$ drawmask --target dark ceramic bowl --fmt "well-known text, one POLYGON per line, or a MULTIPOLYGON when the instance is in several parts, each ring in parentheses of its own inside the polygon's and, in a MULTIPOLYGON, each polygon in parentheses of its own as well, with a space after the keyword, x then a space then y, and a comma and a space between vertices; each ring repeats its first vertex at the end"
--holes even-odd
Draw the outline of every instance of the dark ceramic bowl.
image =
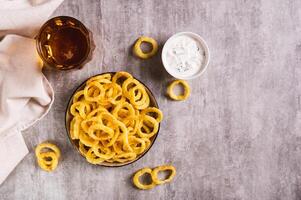
MULTIPOLYGON (((74 95, 77 91, 82 90, 85 86, 86 81, 95 76, 92 76, 83 82, 73 93, 69 100, 68 105, 66 110, 65 119, 65 125, 69 141, 71 142, 72 146, 76 149, 79 154, 85 158, 85 156, 80 153, 78 145, 78 140, 72 140, 70 136, 69 127, 70 129, 70 123, 72 119, 72 115, 70 113, 70 108, 72 104, 72 100, 74 95)), ((135 162, 141 158, 147 153, 154 143, 159 133, 160 127, 160 123, 159 126, 157 134, 152 137, 151 140, 151 144, 143 153, 136 157, 136 159, 128 162, 123 163, 113 162, 115 163, 103 162, 104 163, 98 164, 101 166, 112 167, 119 167, 123 166, 128 165, 135 162)), ((139 82, 143 84, 150 98, 150 106, 158 108, 158 104, 154 96, 150 90, 144 83, 137 79, 139 82)), ((113 75, 116 72, 105 72, 107 73, 103 73, 95 75, 96 76, 109 73, 113 75)))

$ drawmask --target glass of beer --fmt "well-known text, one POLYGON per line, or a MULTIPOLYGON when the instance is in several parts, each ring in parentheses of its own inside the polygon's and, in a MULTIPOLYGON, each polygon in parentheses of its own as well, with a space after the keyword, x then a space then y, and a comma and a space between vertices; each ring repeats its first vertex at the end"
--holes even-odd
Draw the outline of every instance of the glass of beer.
POLYGON ((77 68, 81 68, 88 62, 92 59, 92 54, 95 47, 93 40, 91 31, 90 31, 78 20, 72 17, 66 16, 59 16, 51 19, 46 22, 41 28, 36 38, 36 44, 38 53, 43 62, 45 66, 61 70, 65 70, 77 68))

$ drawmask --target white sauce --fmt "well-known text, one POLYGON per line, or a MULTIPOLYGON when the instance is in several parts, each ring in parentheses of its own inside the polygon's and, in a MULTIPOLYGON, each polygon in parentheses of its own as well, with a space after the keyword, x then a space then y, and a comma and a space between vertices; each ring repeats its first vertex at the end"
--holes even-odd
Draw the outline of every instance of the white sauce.
POLYGON ((166 55, 165 54, 167 64, 169 69, 175 74, 178 74, 183 77, 187 77, 195 75, 202 67, 205 61, 205 51, 200 43, 192 37, 185 35, 181 35, 171 40, 167 48, 166 55))

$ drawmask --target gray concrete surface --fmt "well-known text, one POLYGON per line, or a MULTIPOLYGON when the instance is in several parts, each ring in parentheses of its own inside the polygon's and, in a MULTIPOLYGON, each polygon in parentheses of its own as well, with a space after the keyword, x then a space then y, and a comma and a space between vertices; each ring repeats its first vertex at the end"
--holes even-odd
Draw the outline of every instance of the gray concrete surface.
POLYGON ((173 0, 110 0, 96 1, 65 0, 54 15, 70 15, 80 19, 92 30, 97 47, 93 60, 80 71, 63 72, 45 71, 55 90, 56 99, 50 113, 42 120, 24 133, 30 152, 0 188, 0 199, 151 199, 254 200, 294 200, 301 199, 301 0, 173 0), (165 115, 160 134, 154 146, 144 158, 133 164, 122 168, 106 168, 88 165, 73 149, 67 139, 64 124, 65 107, 72 92, 82 81, 92 75, 103 71, 127 70, 145 82, 154 92, 165 115), (159 54, 152 59, 144 61, 134 58, 130 52, 130 47, 138 36, 147 35, 155 38, 162 46, 168 37, 179 31, 192 31, 201 35, 207 42, 211 51, 211 61, 207 71, 202 77, 191 81, 192 97, 185 102, 173 102, 164 97, 167 82, 172 79, 163 68, 159 54), (170 162, 176 166, 178 174, 171 184, 160 186, 150 191, 139 191, 130 184, 130 177, 134 171, 145 166, 155 166, 170 162), (52 173, 47 173, 39 169, 36 164, 33 149, 36 145, 45 140, 52 140, 62 148, 63 157, 57 170, 52 173))

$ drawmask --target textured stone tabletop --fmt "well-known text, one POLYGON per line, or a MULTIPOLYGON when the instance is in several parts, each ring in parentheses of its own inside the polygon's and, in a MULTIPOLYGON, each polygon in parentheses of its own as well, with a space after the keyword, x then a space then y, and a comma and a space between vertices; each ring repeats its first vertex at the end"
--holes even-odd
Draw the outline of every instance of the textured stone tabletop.
POLYGON ((88 0, 65 0, 54 15, 69 15, 78 18, 92 30, 97 48, 92 61, 81 70, 65 72, 45 71, 55 91, 55 101, 51 111, 46 117, 23 133, 30 152, 0 187, 0 199, 54 199, 145 199, 153 200, 158 199, 267 200, 283 199, 292 200, 301 199, 301 0, 147 0, 88 0), (69 98, 75 88, 88 77, 97 73, 117 70, 126 70, 145 82, 154 93, 165 115, 158 138, 151 150, 139 161, 126 167, 116 168, 106 168, 89 165, 74 150, 67 139, 64 123, 65 109, 69 98), (191 98, 184 102, 172 102, 165 97, 166 83, 173 79, 165 72, 160 59, 160 54, 149 60, 142 61, 131 55, 131 45, 141 35, 151 36, 157 40, 161 47, 169 36, 179 31, 192 31, 198 33, 206 40, 211 51, 211 62, 206 72, 201 77, 189 82, 192 88, 191 98), (160 186, 150 191, 141 191, 134 188, 130 180, 132 173, 136 170, 146 166, 155 166, 170 162, 177 167, 177 176, 171 184, 160 186), (33 150, 36 145, 48 139, 58 144, 62 150, 62 159, 56 171, 52 173, 46 173, 37 167, 33 150))

